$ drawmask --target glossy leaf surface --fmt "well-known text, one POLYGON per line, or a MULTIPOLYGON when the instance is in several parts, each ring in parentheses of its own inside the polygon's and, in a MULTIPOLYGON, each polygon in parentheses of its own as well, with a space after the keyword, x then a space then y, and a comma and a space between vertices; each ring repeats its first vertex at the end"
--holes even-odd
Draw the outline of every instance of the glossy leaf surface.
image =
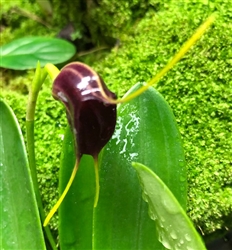
MULTIPOLYGON (((149 166, 166 184, 170 188, 177 198, 181 205, 185 208, 187 196, 186 185, 186 172, 182 144, 173 113, 163 97, 152 87, 138 97, 127 103, 123 104, 118 107, 118 121, 116 126, 116 130, 111 140, 104 149, 101 160, 100 169, 100 192, 99 203, 95 211, 94 218, 94 233, 93 244, 95 249, 164 249, 156 236, 156 229, 154 224, 149 217, 147 205, 143 200, 141 196, 141 189, 136 175, 136 171, 132 168, 131 163, 133 161, 141 162, 149 166)), ((141 87, 141 84, 137 84, 131 89, 127 95, 141 87)))
MULTIPOLYGON (((97 208, 93 211, 94 183, 94 176, 93 163, 91 157, 86 161, 82 158, 80 169, 78 170, 76 178, 68 194, 70 198, 65 198, 59 212, 60 218, 60 227, 61 249, 164 249, 163 245, 158 241, 158 237, 154 223, 150 218, 148 214, 148 207, 141 197, 142 193, 137 176, 136 172, 131 165, 131 161, 139 161, 150 166, 162 179, 168 186, 176 196, 181 205, 186 208, 186 172, 184 160, 184 156, 180 136, 176 124, 175 119, 169 106, 160 94, 151 87, 145 93, 130 102, 123 104, 118 107, 118 119, 115 132, 111 140, 105 147, 100 158, 100 195, 97 208), (71 212, 75 214, 70 220, 65 220, 66 216, 70 216, 71 212), (91 237, 92 241, 86 248, 88 242, 91 237), (85 200, 79 197, 86 197, 85 200), (87 218, 86 221, 81 218, 87 218), (66 239, 70 236, 70 240, 66 239)), ((69 131, 65 135, 64 150, 61 171, 61 179, 66 179, 65 184, 61 184, 62 191, 67 182, 75 162, 72 136, 69 131)), ((140 83, 130 90, 128 94, 139 88, 141 85, 140 83)))
POLYGON ((199 235, 188 217, 185 212, 176 199, 172 193, 160 178, 153 172, 145 166, 139 163, 134 163, 132 164, 137 171, 141 186, 143 190, 143 195, 144 199, 148 202, 149 206, 149 210, 150 216, 155 222, 153 223, 157 225, 159 239, 167 249, 175 250, 198 249, 202 250, 206 249, 199 235))
MULTIPOLYGON (((59 230, 60 246, 62 250, 67 249, 67 250, 86 249, 92 249, 92 233, 93 213, 93 209, 95 190, 95 177, 93 161, 91 156, 84 155, 81 160, 76 176, 69 191, 63 201, 59 209, 59 230)), ((69 127, 68 126, 64 141, 63 151, 62 155, 60 172, 59 183, 59 192, 61 195, 65 188, 70 177, 73 168, 75 164, 75 159, 76 157, 74 147, 74 139, 69 127)))
POLYGON ((74 46, 70 43, 64 40, 55 38, 37 37, 25 37, 23 38, 17 39, 7 44, 3 45, 0 49, 0 55, 1 59, 0 63, 0 67, 8 68, 18 70, 23 70, 27 69, 36 68, 37 62, 40 61, 41 68, 47 63, 51 63, 56 64, 64 62, 71 58, 75 54, 76 50, 74 46))
POLYGON ((8 105, 0 99, 0 165, 1 169, 0 174, 1 187, 0 194, 1 220, 0 222, 1 226, 1 232, 2 234, 0 244, 1 244, 0 249, 45 249, 45 245, 38 211, 34 194, 32 182, 22 135, 16 118, 8 105))

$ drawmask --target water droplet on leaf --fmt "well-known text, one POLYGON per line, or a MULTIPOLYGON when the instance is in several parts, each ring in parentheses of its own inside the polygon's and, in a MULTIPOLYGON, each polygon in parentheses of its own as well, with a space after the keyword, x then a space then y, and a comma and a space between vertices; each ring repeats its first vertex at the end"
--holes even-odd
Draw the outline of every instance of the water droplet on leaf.
POLYGON ((175 214, 179 212, 178 207, 174 204, 172 203, 174 202, 169 202, 169 200, 163 200, 162 202, 164 207, 167 211, 167 212, 171 214, 175 214))
POLYGON ((180 182, 185 182, 186 181, 186 177, 184 176, 180 176, 180 182))
POLYGON ((189 234, 185 234, 185 238, 189 243, 191 240, 191 236, 190 238, 189 234))
POLYGON ((150 218, 153 220, 157 220, 157 216, 156 215, 150 208, 150 206, 148 212, 150 218))
POLYGON ((177 239, 177 235, 175 231, 172 231, 170 234, 170 235, 172 238, 172 239, 176 240, 177 239))
POLYGON ((144 192, 142 192, 142 197, 145 202, 148 202, 148 197, 146 193, 144 192))

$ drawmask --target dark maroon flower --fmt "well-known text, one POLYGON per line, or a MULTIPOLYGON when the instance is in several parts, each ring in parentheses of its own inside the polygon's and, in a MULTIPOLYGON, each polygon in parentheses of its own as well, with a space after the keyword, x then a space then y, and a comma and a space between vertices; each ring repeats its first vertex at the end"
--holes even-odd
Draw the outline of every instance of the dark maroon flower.
POLYGON ((83 154, 88 154, 96 158, 100 151, 110 139, 114 131, 116 122, 116 104, 111 104, 109 99, 116 99, 116 95, 109 90, 99 75, 88 66, 79 62, 75 62, 67 65, 63 68, 56 78, 53 85, 53 95, 55 99, 58 99, 63 102, 66 107, 67 117, 75 138, 77 159, 79 160, 83 154))

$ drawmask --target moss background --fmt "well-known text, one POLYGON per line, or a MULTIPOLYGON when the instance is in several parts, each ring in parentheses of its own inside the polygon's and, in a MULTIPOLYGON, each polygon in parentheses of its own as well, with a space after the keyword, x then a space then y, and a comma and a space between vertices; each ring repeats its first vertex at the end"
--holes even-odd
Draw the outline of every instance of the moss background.
MULTIPOLYGON (((55 36, 67 23, 73 23, 71 38, 78 48, 97 49, 107 45, 107 49, 85 54, 80 49, 75 59, 85 62, 97 70, 111 89, 121 96, 133 85, 139 81, 147 81, 160 70, 201 23, 214 11, 218 11, 218 18, 210 29, 190 52, 155 86, 170 104, 176 117, 183 140, 187 163, 189 188, 188 193, 188 213, 199 231, 207 239, 215 234, 223 233, 232 228, 232 1, 224 0, 148 1, 144 0, 120 1, 103 0, 99 1, 80 1, 74 8, 71 0, 64 1, 52 0, 53 16, 47 15, 38 6, 35 2, 28 3, 22 0, 10 2, 4 0, 1 4, 1 45, 17 38, 30 34, 37 35, 55 36), (31 15, 25 16, 19 11, 12 15, 15 7, 25 10, 31 15), (35 20, 32 14, 45 21, 45 25, 35 20), (116 45, 111 49, 112 41, 117 41, 116 45)), ((47 80, 39 97, 36 120, 36 141, 38 172, 42 195, 47 212, 54 205, 58 195, 58 177, 59 161, 63 135, 66 123, 63 107, 51 98, 51 83, 47 80)), ((28 88, 33 76, 33 71, 21 72, 1 69, 1 94, 9 102, 17 116, 24 132, 25 110, 28 88)), ((54 231, 57 227, 57 218, 51 223, 54 231)))

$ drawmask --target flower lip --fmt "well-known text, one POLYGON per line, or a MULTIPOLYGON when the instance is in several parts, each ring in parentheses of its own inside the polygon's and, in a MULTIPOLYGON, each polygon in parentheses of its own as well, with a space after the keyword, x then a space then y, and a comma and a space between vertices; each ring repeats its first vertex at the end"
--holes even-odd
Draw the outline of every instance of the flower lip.
POLYGON ((53 94, 54 98, 60 100, 65 106, 69 123, 75 137, 76 152, 78 159, 84 154, 89 154, 96 158, 100 151, 110 139, 114 131, 116 122, 116 104, 111 104, 109 100, 112 99, 116 99, 116 95, 108 89, 101 77, 93 70, 88 66, 82 63, 76 62, 68 64, 64 67, 56 78, 53 85, 53 94))

